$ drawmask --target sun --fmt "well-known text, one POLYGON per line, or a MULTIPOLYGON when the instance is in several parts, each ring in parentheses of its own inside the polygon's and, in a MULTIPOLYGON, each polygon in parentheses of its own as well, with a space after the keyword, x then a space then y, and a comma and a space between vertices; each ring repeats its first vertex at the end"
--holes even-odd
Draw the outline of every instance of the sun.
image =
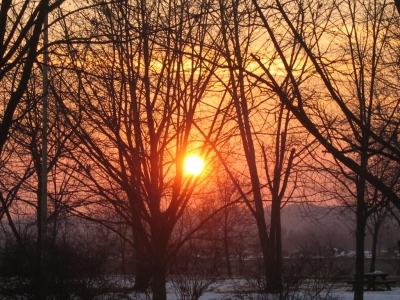
POLYGON ((184 161, 184 168, 186 172, 187 173, 195 176, 199 175, 202 171, 204 167, 204 160, 197 155, 193 154, 188 156, 187 156, 184 161))

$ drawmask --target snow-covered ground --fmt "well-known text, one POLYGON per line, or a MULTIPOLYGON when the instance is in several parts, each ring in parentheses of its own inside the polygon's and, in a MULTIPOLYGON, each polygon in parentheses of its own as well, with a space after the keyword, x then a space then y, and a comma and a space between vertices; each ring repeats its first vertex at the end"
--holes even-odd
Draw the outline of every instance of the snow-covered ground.
MULTIPOLYGON (((200 300, 227 300, 240 299, 235 297, 234 289, 235 283, 226 279, 225 281, 219 283, 213 287, 212 291, 207 292, 200 297, 200 300)), ((366 291, 364 294, 364 300, 400 300, 400 287, 392 287, 392 291, 366 291)), ((343 283, 333 287, 330 294, 325 299, 333 300, 353 300, 354 293, 351 291, 351 287, 345 285, 343 283)), ((168 284, 168 300, 178 300, 182 298, 175 294, 172 285, 168 284)), ((242 299, 264 299, 268 300, 276 299, 273 297, 264 297, 260 298, 254 297, 245 297, 242 299)), ((307 297, 303 298, 307 300, 307 297)), ((325 298, 323 297, 321 299, 325 298)))
MULTIPOLYGON (((400 298, 400 289, 399 287, 395 287, 390 291, 372 291, 364 292, 364 300, 399 300, 400 298)), ((348 288, 338 288, 333 290, 332 295, 334 297, 338 299, 345 300, 353 300, 353 292, 348 288)))
MULTIPOLYGON (((275 300, 279 298, 272 295, 260 295, 243 292, 239 298, 238 290, 247 291, 251 290, 246 279, 225 279, 213 284, 208 291, 201 296, 199 300, 275 300)), ((299 299, 303 300, 312 299, 339 300, 353 300, 354 292, 351 290, 351 286, 346 284, 345 282, 339 283, 333 286, 328 295, 326 291, 322 291, 319 297, 315 297, 313 290, 318 289, 318 284, 312 281, 307 281, 298 290, 294 297, 289 297, 289 299, 299 299)), ((380 291, 368 291, 364 292, 364 300, 400 300, 400 285, 392 286, 392 290, 388 291, 384 290, 380 291)), ((147 300, 151 299, 151 294, 138 293, 127 291, 122 294, 115 293, 107 294, 103 294, 95 299, 109 300, 122 299, 143 300, 147 300)), ((133 282, 131 278, 115 277, 108 281, 121 288, 129 288, 133 286, 133 282)), ((185 299, 174 287, 170 280, 167 284, 167 300, 176 300, 185 299)), ((16 298, 6 298, 9 299, 18 299, 16 298)), ((27 298, 18 298, 21 299, 29 299, 27 298)))
MULTIPOLYGON (((364 300, 400 300, 400 288, 396 287, 389 291, 369 291, 364 293, 364 300)), ((353 300, 354 294, 349 288, 333 288, 330 299, 341 300, 353 300)), ((203 295, 200 299, 203 300, 221 300, 234 299, 233 296, 228 293, 224 293, 208 292, 203 295)), ((169 294, 168 297, 169 300, 178 300, 177 296, 173 294, 169 294)))
MULTIPOLYGON (((364 300, 400 300, 400 288, 397 287, 392 289, 391 291, 369 291, 364 293, 364 300)), ((349 288, 334 288, 331 294, 331 299, 340 300, 353 300, 354 294, 349 288)), ((221 293, 209 292, 205 294, 199 299, 204 300, 226 300, 232 297, 227 293, 221 293)), ((168 299, 174 300, 178 300, 177 296, 169 293, 168 299)))

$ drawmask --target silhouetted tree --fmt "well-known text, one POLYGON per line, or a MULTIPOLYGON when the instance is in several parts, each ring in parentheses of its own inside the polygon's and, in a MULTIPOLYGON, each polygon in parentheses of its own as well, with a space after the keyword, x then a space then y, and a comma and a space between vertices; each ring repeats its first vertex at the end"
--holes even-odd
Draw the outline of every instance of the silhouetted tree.
MULTIPOLYGON (((234 118, 239 136, 238 141, 241 145, 242 160, 245 162, 243 176, 248 178, 249 183, 239 183, 238 179, 231 176, 256 221, 263 259, 263 269, 265 273, 266 283, 264 290, 268 292, 282 292, 282 250, 280 214, 281 208, 294 192, 296 186, 295 159, 304 154, 302 150, 305 144, 309 143, 308 139, 297 139, 293 136, 301 131, 294 131, 293 117, 283 104, 279 104, 279 99, 260 82, 248 75, 247 71, 253 68, 259 60, 265 61, 269 68, 276 68, 274 58, 276 54, 268 41, 261 43, 261 37, 265 37, 266 33, 256 21, 255 8, 250 1, 239 1, 233 2, 219 1, 221 33, 224 41, 223 53, 228 74, 221 80, 226 88, 228 101, 231 101, 234 118), (271 215, 269 221, 266 217, 266 201, 270 201, 271 215), (251 190, 248 194, 246 188, 251 190), (264 170, 260 169, 261 164, 264 170)), ((299 51, 298 45, 289 44, 283 39, 282 43, 292 58, 291 67, 295 68, 299 51)), ((280 87, 286 90, 289 86, 288 78, 284 78, 280 83, 280 87)), ((253 72, 259 75, 260 69, 253 72)), ((278 30, 278 21, 274 29, 278 30)), ((286 92, 291 93, 290 88, 286 92)))
MULTIPOLYGON (((70 75, 75 77, 76 84, 73 88, 79 92, 70 106, 71 123, 79 125, 77 144, 80 150, 78 161, 81 166, 81 173, 87 177, 86 183, 93 199, 97 199, 98 208, 115 210, 132 229, 135 237, 135 248, 149 265, 152 278, 153 299, 166 299, 166 280, 168 264, 182 243, 171 245, 170 240, 175 226, 190 203, 192 194, 208 176, 202 175, 197 178, 184 173, 183 164, 185 156, 192 151, 197 151, 206 157, 209 151, 205 142, 201 139, 194 125, 201 126, 212 134, 214 130, 213 124, 214 112, 207 112, 206 96, 217 64, 213 64, 218 58, 209 47, 205 47, 206 43, 217 45, 218 41, 208 35, 209 7, 204 3, 191 3, 186 1, 162 2, 146 2, 121 1, 106 3, 102 2, 83 18, 90 39, 86 43, 69 45, 66 52, 75 65, 70 75)), ((64 28, 66 38, 73 38, 82 32, 74 33, 67 24, 64 28)))
POLYGON ((266 8, 259 5, 258 1, 253 0, 261 20, 267 29, 282 62, 284 75, 290 78, 295 100, 283 90, 271 72, 266 72, 264 83, 279 94, 281 100, 303 125, 343 167, 345 172, 351 176, 355 185, 354 193, 357 200, 357 237, 356 280, 355 299, 363 299, 364 247, 364 239, 366 216, 366 190, 367 184, 373 185, 397 207, 400 208, 400 198, 388 182, 378 177, 370 165, 371 157, 379 154, 399 163, 400 153, 393 140, 387 137, 397 136, 398 118, 398 99, 394 95, 398 94, 397 73, 389 72, 396 64, 389 52, 389 45, 396 41, 391 39, 390 33, 396 17, 392 7, 385 1, 356 2, 352 1, 335 2, 333 6, 316 2, 306 6, 301 1, 283 5, 280 1, 274 1, 274 5, 266 8), (299 45, 309 66, 310 77, 307 84, 297 80, 297 74, 293 72, 290 60, 285 54, 276 38, 276 33, 272 31, 267 15, 271 12, 279 13, 290 30, 294 41, 299 45), (384 106, 390 113, 391 121, 383 124, 376 120, 378 106, 384 106), (293 11, 300 11, 300 18, 309 20, 310 28, 298 27, 297 18, 293 16, 293 11), (318 74, 318 78, 311 74, 318 74))

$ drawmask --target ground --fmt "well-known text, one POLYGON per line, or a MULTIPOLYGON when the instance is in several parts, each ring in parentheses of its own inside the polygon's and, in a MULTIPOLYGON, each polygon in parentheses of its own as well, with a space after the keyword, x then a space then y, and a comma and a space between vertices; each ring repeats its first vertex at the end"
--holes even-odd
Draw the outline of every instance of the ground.
MULTIPOLYGON (((364 293, 364 300, 400 300, 400 287, 396 287, 389 291, 378 291, 374 292, 370 291, 364 293)), ((353 300, 354 294, 349 287, 335 287, 332 291, 332 299, 343 300, 353 300)), ((218 300, 229 299, 227 294, 211 293, 204 294, 199 300, 218 300)), ((168 298, 170 300, 177 300, 178 298, 174 295, 170 294, 168 298)))
MULTIPOLYGON (((364 293, 364 300, 396 300, 400 299, 400 287, 396 287, 391 291, 379 291, 373 292, 369 291, 364 293)), ((332 296, 336 297, 339 300, 353 300, 353 293, 350 289, 346 288, 338 288, 333 290, 332 296)))
MULTIPOLYGON (((226 280, 221 282, 214 286, 213 291, 208 292, 201 296, 199 300, 222 300, 239 299, 234 297, 234 293, 232 292, 233 286, 232 281, 226 280)), ((364 294, 364 300, 400 300, 400 285, 398 282, 398 286, 394 286, 391 291, 366 291, 364 294)), ((349 286, 344 283, 339 283, 334 286, 329 297, 325 298, 332 300, 353 300, 354 293, 351 290, 351 286, 349 286)), ((171 285, 168 285, 168 300, 177 300, 182 298, 176 295, 171 285)), ((244 297, 247 299, 251 299, 252 298, 244 297)), ((267 299, 274 299, 272 297, 267 299)), ((324 297, 320 298, 324 300, 324 297)))

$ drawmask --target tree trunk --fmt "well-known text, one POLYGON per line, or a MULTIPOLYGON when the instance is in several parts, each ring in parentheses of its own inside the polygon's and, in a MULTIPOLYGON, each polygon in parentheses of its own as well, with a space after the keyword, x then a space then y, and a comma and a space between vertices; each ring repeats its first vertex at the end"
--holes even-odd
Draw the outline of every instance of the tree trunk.
POLYGON ((266 281, 265 292, 269 292, 267 289, 271 276, 271 272, 273 272, 271 264, 271 257, 272 255, 271 250, 269 245, 268 232, 265 224, 265 220, 264 215, 257 214, 255 215, 260 243, 261 249, 263 255, 263 259, 264 269, 266 281))
POLYGON ((239 275, 243 275, 244 269, 244 259, 241 252, 240 254, 239 252, 238 257, 238 271, 239 275))
POLYGON ((152 274, 153 280, 152 279, 152 284, 153 300, 167 300, 166 283, 167 263, 163 261, 153 262, 152 274))
MULTIPOLYGON (((127 271, 126 270, 126 242, 120 236, 120 243, 121 261, 121 271, 123 275, 126 275, 127 271)), ((135 282, 136 284, 136 281, 135 282)))
POLYGON ((150 249, 149 254, 146 253, 151 264, 152 278, 152 284, 153 300, 167 300, 166 283, 167 274, 168 258, 168 243, 172 230, 167 221, 164 220, 165 215, 160 214, 157 219, 158 222, 154 222, 151 231, 151 236, 150 249))
MULTIPOLYGON (((399 254, 397 255, 400 255, 400 240, 397 241, 399 242, 397 242, 399 254)), ((400 259, 399 261, 399 268, 397 274, 398 275, 400 275, 400 259)))
MULTIPOLYGON (((365 195, 366 179, 359 177, 356 183, 357 195, 356 225, 356 274, 354 290, 354 300, 363 300, 364 284, 364 245, 365 239, 366 217, 366 206, 364 197, 365 195)), ((361 159, 361 165, 365 167, 367 164, 367 156, 362 152, 361 159)))
POLYGON ((377 225, 375 225, 373 234, 372 247, 372 251, 370 267, 370 272, 374 272, 375 271, 376 257, 376 253, 378 238, 379 226, 377 225))
POLYGON ((134 232, 135 254, 135 283, 133 288, 138 291, 146 291, 150 287, 151 275, 151 267, 149 264, 149 258, 145 255, 146 251, 144 246, 143 248, 143 242, 141 242, 137 235, 134 232))
POLYGON ((226 259, 227 269, 228 276, 232 276, 232 270, 230 260, 229 254, 228 241, 227 233, 225 233, 224 236, 224 241, 225 255, 226 259))
POLYGON ((364 251, 365 229, 365 222, 363 216, 363 212, 362 214, 357 211, 356 240, 356 274, 354 292, 354 300, 363 300, 364 278, 364 251))
POLYGON ((272 201, 271 216, 270 236, 269 241, 269 255, 267 258, 269 267, 266 273, 266 291, 270 293, 281 293, 283 289, 282 280, 282 257, 281 253, 282 251, 281 238, 280 201, 272 201))
POLYGON ((136 271, 135 275, 135 279, 134 290, 140 291, 144 292, 150 287, 151 275, 150 267, 148 262, 148 258, 144 256, 141 250, 136 253, 135 266, 136 271))
POLYGON ((227 209, 225 209, 224 220, 224 247, 225 255, 226 259, 227 269, 228 276, 232 276, 232 271, 229 254, 229 249, 228 244, 229 246, 228 239, 228 230, 227 226, 228 218, 228 214, 227 209))

